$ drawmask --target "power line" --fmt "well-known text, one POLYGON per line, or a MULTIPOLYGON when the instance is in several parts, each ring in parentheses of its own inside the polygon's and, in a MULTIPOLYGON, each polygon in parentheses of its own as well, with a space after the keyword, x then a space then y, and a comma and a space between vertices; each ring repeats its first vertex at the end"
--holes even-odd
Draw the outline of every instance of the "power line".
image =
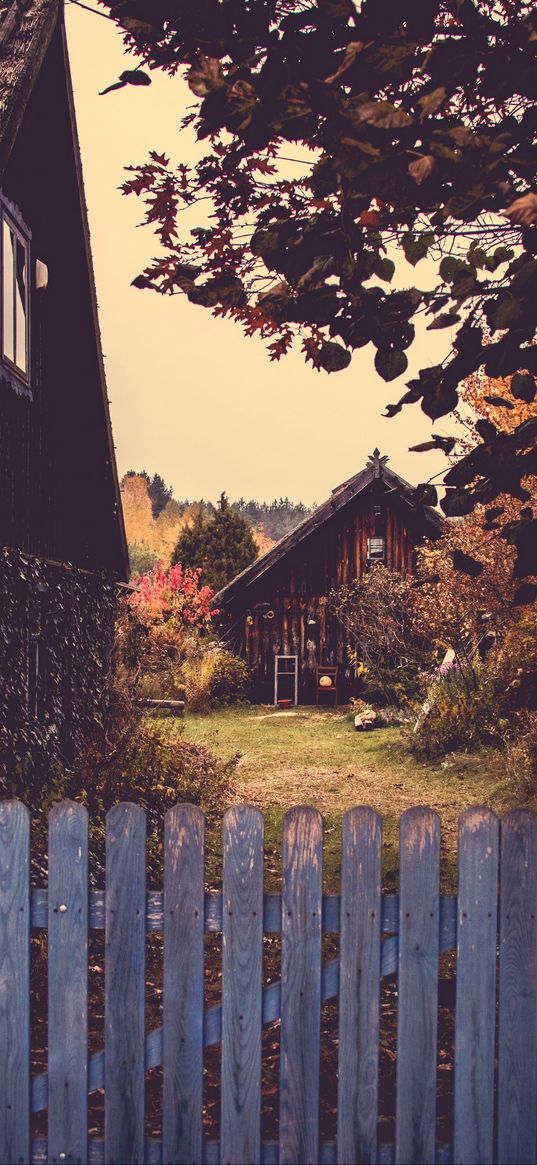
POLYGON ((119 22, 111 15, 97 10, 82 2, 82 0, 65 0, 65 3, 73 4, 93 14, 108 20, 116 24, 119 22))

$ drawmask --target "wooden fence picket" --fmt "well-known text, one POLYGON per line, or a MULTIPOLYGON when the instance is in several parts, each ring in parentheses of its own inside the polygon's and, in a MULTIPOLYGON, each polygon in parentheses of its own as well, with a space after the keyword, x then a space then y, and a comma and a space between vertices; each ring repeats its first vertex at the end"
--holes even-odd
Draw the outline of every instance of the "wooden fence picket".
POLYGON ((398 1018, 396 1089, 396 1165, 435 1165, 438 965, 439 953, 439 884, 440 822, 437 814, 428 808, 412 808, 403 813, 400 823, 400 882, 398 1018))
POLYGON ((261 1144, 261 1063, 263 920, 263 818, 260 812, 245 805, 228 809, 223 821, 223 924, 222 985, 221 1153, 221 1165, 249 1165, 260 1160, 261 1144))
POLYGON ((282 925, 279 1161, 281 1165, 315 1165, 318 1159, 321 970, 322 900, 322 846, 323 828, 321 815, 310 807, 295 807, 286 812, 284 819, 283 844, 282 925))
POLYGON ((488 1165, 493 1159, 494 1092, 495 1050, 499 831, 499 819, 487 808, 467 809, 459 818, 457 959, 456 974, 454 1134, 454 1165, 488 1165))
POLYGON ((145 926, 146 812, 135 804, 124 803, 111 808, 106 818, 106 945, 105 968, 105 1158, 108 1165, 140 1165, 144 1160, 145 1042, 145 926))
POLYGON ((5 801, 0 804, 0 1157, 1 1165, 25 1164, 31 1161, 30 1120, 30 857, 29 847, 30 821, 27 807, 16 801, 5 801))
POLYGON ((380 814, 369 808, 360 807, 349 810, 344 816, 342 828, 340 954, 339 1056, 337 1164, 375 1165, 377 1157, 378 1085, 381 933, 381 842, 382 826, 380 814))
POLYGON ((82 805, 66 801, 54 806, 49 817, 48 956, 48 1151, 50 1161, 87 1162, 88 1051, 88 813, 82 805))
POLYGON ((498 1140, 497 1159, 504 1165, 534 1165, 536 1158, 537 1132, 537 1056, 536 1051, 537 1015, 537 816, 529 810, 515 808, 503 817, 501 827, 500 948, 498 1078, 498 1140))
POLYGON ((48 887, 30 888, 29 812, 20 802, 0 802, 0 1165, 80 1165, 86 1161, 106 1165, 420 1165, 535 1165, 537 1138, 537 813, 516 808, 499 821, 487 807, 469 809, 459 817, 458 895, 439 895, 440 820, 430 808, 411 808, 400 819, 400 894, 381 894, 381 818, 366 806, 348 810, 342 822, 341 894, 322 894, 322 815, 308 806, 292 808, 284 815, 281 894, 263 893, 263 815, 249 806, 232 806, 223 819, 223 891, 205 889, 203 812, 194 805, 177 805, 166 814, 164 836, 164 889, 146 893, 146 815, 140 807, 122 803, 108 813, 106 827, 106 888, 88 889, 88 812, 77 802, 56 804, 49 818, 48 887), (456 951, 454 1114, 452 1143, 436 1144, 437 1042, 439 954, 456 951), (398 973, 395 1144, 378 1143, 378 1077, 381 976, 398 973), (30 1077, 30 932, 48 931, 48 1069, 30 1077), (337 1140, 319 1142, 321 1001, 339 999, 337 1140), (280 1018, 279 1142, 261 1140, 263 1026, 280 1018), (105 1047, 88 1055, 88 934, 105 929, 105 1047), (163 934, 163 1025, 145 1033, 145 931, 163 934), (221 1043, 220 1140, 203 1139, 204 1047, 221 1043), (222 934, 222 999, 204 1010, 204 946, 206 933, 222 934), (163 1066, 162 1139, 144 1139, 146 1071, 163 1066), (281 975, 263 987, 263 935, 281 933, 281 975), (105 1142, 88 1137, 88 1090, 104 1089, 105 1142), (322 936, 340 933, 340 955, 321 964, 322 936), (31 1116, 48 1109, 48 1134, 31 1138, 31 1116))
POLYGON ((167 1165, 200 1165, 202 1158, 203 1082, 203 1030, 204 902, 204 818, 200 809, 192 805, 177 805, 168 811, 165 818, 164 848, 164 982, 163 1037, 163 1162, 167 1165))

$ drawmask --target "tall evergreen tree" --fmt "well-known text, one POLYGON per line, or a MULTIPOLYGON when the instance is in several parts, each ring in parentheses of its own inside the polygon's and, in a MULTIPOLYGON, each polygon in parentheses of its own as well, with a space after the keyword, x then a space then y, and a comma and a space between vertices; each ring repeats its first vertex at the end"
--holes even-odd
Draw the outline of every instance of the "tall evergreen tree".
POLYGON ((213 516, 207 522, 200 509, 192 524, 184 527, 172 555, 172 565, 180 562, 185 566, 202 570, 202 581, 218 591, 257 557, 258 549, 249 522, 230 507, 225 493, 222 493, 213 516))
POLYGON ((166 485, 162 477, 158 474, 154 474, 152 479, 148 483, 148 493, 151 500, 153 518, 157 519, 159 515, 165 507, 168 501, 172 499, 173 493, 172 488, 166 485))

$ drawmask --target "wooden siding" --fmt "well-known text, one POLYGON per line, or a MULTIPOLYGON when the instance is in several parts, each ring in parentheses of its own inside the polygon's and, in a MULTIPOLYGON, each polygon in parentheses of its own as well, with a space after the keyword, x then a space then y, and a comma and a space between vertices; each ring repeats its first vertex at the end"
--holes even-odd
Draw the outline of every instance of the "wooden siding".
POLYGON ((405 575, 412 573, 414 549, 423 536, 419 521, 381 481, 377 481, 354 500, 349 506, 295 547, 268 571, 234 596, 228 607, 231 640, 251 669, 254 682, 254 698, 267 702, 272 699, 275 654, 298 654, 300 703, 311 703, 314 699, 314 672, 317 665, 337 664, 341 669, 338 682, 343 694, 352 689, 352 674, 343 627, 329 611, 329 595, 332 590, 360 578, 368 568, 367 557, 368 539, 376 534, 385 538, 386 567, 405 575), (382 514, 375 516, 375 506, 380 506, 382 514), (267 608, 275 614, 267 617, 267 608))
POLYGON ((78 180, 76 151, 69 111, 69 96, 60 26, 58 25, 20 126, 9 160, 0 177, 0 186, 6 199, 15 206, 32 235, 29 267, 31 392, 0 371, 0 545, 16 548, 36 556, 70 562, 89 570, 109 569, 122 579, 125 570, 118 527, 119 497, 115 488, 113 459, 109 443, 92 298, 92 278, 89 270, 78 180), (35 262, 39 259, 48 265, 49 284, 46 290, 35 291, 35 262))

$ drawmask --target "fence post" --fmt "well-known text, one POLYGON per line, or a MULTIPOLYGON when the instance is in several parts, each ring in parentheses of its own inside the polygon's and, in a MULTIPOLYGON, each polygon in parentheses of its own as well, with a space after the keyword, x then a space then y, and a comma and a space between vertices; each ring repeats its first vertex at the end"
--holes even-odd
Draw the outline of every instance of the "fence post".
POLYGON ((87 1104, 88 1090, 87 1067, 88 1045, 87 983, 88 973, 88 814, 82 805, 67 801, 53 806, 49 816, 48 958, 48 1160, 84 1163, 87 1159, 87 1104))
POLYGON ((108 1165, 140 1165, 144 1160, 145 1039, 145 951, 146 907, 145 879, 146 865, 146 815, 143 809, 133 804, 125 803, 113 807, 106 816, 106 945, 105 968, 105 1159, 108 1165))
POLYGON ((493 1141, 497 944, 499 821, 493 812, 485 807, 466 810, 459 818, 457 951, 455 1033, 454 1160, 454 1165, 488 1165, 493 1159, 493 1141))
POLYGON ((498 1144, 497 1159, 506 1165, 534 1165, 536 1157, 537 1129, 537 921, 537 816, 527 809, 514 809, 503 817, 501 825, 500 954, 499 1001, 498 1095, 498 1144))
POLYGON ((281 1165, 316 1165, 318 1157, 321 966, 322 888, 322 817, 317 811, 309 807, 294 807, 285 814, 283 841, 282 931, 279 1161, 281 1165))
POLYGON ((263 818, 260 812, 245 805, 228 809, 223 822, 223 900, 221 1123, 221 1165, 249 1165, 260 1160, 261 1140, 261 1057, 262 1009, 263 895, 263 818))
POLYGON ((339 1165, 375 1165, 377 1158, 378 1084, 381 936, 381 819, 378 813, 366 806, 350 809, 343 817, 341 879, 339 1047, 338 1118, 337 1153, 339 1165))
POLYGON ((439 881, 440 825, 438 814, 427 808, 413 808, 403 813, 400 823, 400 893, 398 1015, 396 1094, 396 1165, 434 1165, 435 1152, 437 1033, 439 933, 439 881))
POLYGON ((163 1165, 202 1165, 203 1079, 203 1015, 204 1003, 203 980, 204 946, 204 817, 199 807, 184 804, 175 806, 166 813, 164 839, 164 997, 163 1020, 163 1165))
POLYGON ((0 804, 0 1096, 0 1162, 5 1165, 31 1162, 30 1125, 30 993, 29 970, 30 935, 30 893, 29 812, 21 802, 5 801, 0 804))

